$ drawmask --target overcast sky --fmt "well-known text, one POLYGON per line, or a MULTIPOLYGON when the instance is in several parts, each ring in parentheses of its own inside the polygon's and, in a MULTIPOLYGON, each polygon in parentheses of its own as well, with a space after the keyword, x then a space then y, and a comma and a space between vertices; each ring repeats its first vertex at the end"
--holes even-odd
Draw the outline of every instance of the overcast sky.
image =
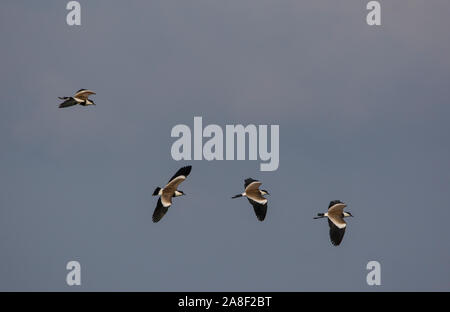
POLYGON ((410 0, 382 1, 382 26, 366 25, 366 1, 233 0, 81 1, 81 26, 66 25, 66 1, 4 1, 0 3, 0 290, 73 290, 206 291, 295 291, 327 290, 385 291, 450 291, 449 197, 450 177, 450 37, 449 0, 410 0), (259 161, 174 161, 170 155, 172 126, 183 123, 193 128, 193 116, 202 116, 204 125, 251 124, 280 125, 280 167, 274 172, 260 172, 259 161), (179 167, 192 163, 191 176, 179 187, 189 195, 177 199, 161 222, 153 225, 151 218, 157 199, 151 195, 155 187, 164 185, 179 167), (340 247, 330 245, 327 221, 311 219, 319 212, 324 212, 334 198, 346 202, 352 215, 340 247), (271 194, 266 221, 259 222, 247 200, 229 198, 243 190, 244 178, 260 179, 271 194), (69 96, 81 88, 93 89, 96 106, 59 109, 57 96, 69 96), (66 263, 72 260, 81 262, 82 286, 66 286, 66 263), (373 259, 381 263, 381 287, 366 285, 366 264, 373 259))

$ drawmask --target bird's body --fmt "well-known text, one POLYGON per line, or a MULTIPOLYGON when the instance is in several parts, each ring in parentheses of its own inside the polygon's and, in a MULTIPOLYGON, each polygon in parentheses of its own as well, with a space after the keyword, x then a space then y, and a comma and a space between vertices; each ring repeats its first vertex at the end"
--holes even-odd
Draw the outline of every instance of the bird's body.
POLYGON ((172 177, 164 188, 157 187, 153 193, 153 196, 161 196, 158 200, 157 205, 154 211, 152 219, 155 223, 161 220, 161 218, 165 215, 169 208, 172 204, 172 198, 184 195, 186 195, 182 192, 177 189, 180 184, 186 179, 190 172, 193 166, 186 166, 179 169, 173 177, 172 177))
POLYGON ((255 180, 251 178, 245 180, 244 188, 245 186, 245 191, 241 194, 236 195, 231 198, 247 197, 247 198, 254 209, 254 211, 259 221, 263 221, 265 219, 267 212, 267 204, 268 200, 262 195, 270 195, 266 190, 260 190, 259 187, 263 184, 259 181, 255 180))
POLYGON ((83 106, 94 105, 95 105, 94 101, 90 100, 89 97, 91 95, 95 95, 96 93, 92 91, 85 89, 81 89, 77 91, 73 97, 57 97, 60 99, 65 101, 59 105, 59 108, 63 108, 73 106, 78 104, 83 106))
POLYGON ((328 218, 329 230, 330 239, 333 245, 338 246, 341 242, 344 236, 346 227, 347 225, 344 219, 346 217, 354 217, 348 212, 343 211, 347 206, 346 204, 338 200, 335 200, 330 202, 328 210, 326 213, 320 213, 313 219, 328 218))

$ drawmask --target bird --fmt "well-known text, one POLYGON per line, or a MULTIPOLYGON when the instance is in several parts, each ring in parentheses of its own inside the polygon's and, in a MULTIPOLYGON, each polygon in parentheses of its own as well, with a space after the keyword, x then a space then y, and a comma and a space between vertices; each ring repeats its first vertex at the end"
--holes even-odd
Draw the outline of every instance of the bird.
POLYGON ((263 184, 259 181, 251 178, 247 178, 244 182, 245 191, 241 194, 237 194, 231 198, 247 197, 248 200, 253 207, 257 218, 259 221, 263 221, 265 219, 267 211, 267 204, 268 200, 262 195, 270 195, 267 190, 260 190, 259 187, 263 184))
POLYGON ((77 91, 73 97, 57 97, 60 99, 65 101, 59 105, 59 108, 63 108, 73 106, 77 104, 84 106, 92 105, 96 105, 93 101, 88 98, 91 95, 95 95, 96 93, 90 90, 85 89, 81 89, 77 91))
POLYGON ((329 203, 328 211, 325 213, 318 213, 314 219, 319 219, 327 217, 329 226, 329 232, 331 243, 335 246, 339 246, 344 236, 347 223, 344 220, 344 218, 349 217, 354 217, 350 212, 343 211, 348 206, 339 200, 334 200, 329 203))
POLYGON ((172 197, 177 197, 181 196, 186 195, 184 192, 177 189, 180 184, 184 181, 191 172, 192 166, 186 166, 179 169, 175 174, 163 188, 157 186, 152 195, 155 196, 161 196, 158 200, 157 205, 155 209, 151 220, 155 223, 159 222, 166 213, 167 213, 168 209, 172 204, 172 197))

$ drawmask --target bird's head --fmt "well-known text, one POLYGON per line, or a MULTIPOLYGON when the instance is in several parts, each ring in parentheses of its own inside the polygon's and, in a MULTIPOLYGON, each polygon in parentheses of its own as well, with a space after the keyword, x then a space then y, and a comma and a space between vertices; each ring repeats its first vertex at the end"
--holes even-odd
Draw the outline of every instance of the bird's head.
POLYGON ((353 217, 353 215, 349 212, 344 212, 343 215, 344 213, 344 217, 353 217))
POLYGON ((270 195, 268 191, 266 190, 261 190, 261 194, 264 195, 270 195))

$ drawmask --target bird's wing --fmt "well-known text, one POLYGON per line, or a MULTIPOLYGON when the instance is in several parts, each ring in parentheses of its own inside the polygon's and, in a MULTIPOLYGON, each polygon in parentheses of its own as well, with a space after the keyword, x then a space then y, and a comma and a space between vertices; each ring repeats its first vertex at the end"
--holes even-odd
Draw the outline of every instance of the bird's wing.
POLYGON ((337 203, 328 208, 328 214, 332 214, 341 215, 343 214, 343 210, 347 205, 343 203, 337 203))
POLYGON ((245 192, 248 193, 254 191, 258 193, 259 195, 259 191, 258 188, 263 184, 259 181, 250 179, 247 179, 245 185, 245 192), (250 181, 251 180, 253 181, 250 181))
POLYGON ((261 194, 260 190, 258 189, 248 189, 247 187, 246 192, 246 197, 260 204, 266 204, 268 200, 264 197, 261 194))
POLYGON ((254 182, 260 182, 256 180, 251 178, 247 178, 244 182, 244 188, 247 188, 247 186, 254 182))
POLYGON ((81 90, 77 91, 75 95, 73 96, 79 99, 84 100, 88 99, 89 96, 96 93, 90 90, 83 89, 79 89, 81 90))
POLYGON ((329 208, 336 204, 343 203, 339 200, 333 200, 331 201, 330 202, 328 208, 329 208))
POLYGON ((178 177, 183 176, 185 178, 190 174, 192 167, 193 166, 187 166, 180 168, 169 181, 168 183, 170 183, 170 182, 178 177))
POLYGON ((265 218, 267 211, 267 199, 266 202, 263 204, 262 204, 253 200, 249 198, 248 199, 249 201, 252 205, 254 209, 254 211, 259 221, 263 221, 265 218))
POLYGON ((168 195, 173 196, 178 187, 186 178, 185 176, 179 176, 168 183, 163 189, 163 194, 167 194, 168 195))
POLYGON ((164 194, 164 191, 171 196, 173 196, 173 194, 181 182, 182 182, 186 179, 190 172, 192 167, 191 166, 187 166, 179 169, 175 175, 169 180, 168 184, 164 187, 163 192, 164 194))
POLYGON ((345 228, 346 226, 346 222, 345 222, 342 214, 332 214, 328 213, 328 217, 331 222, 337 227, 341 229, 345 228))
POLYGON ((162 219, 162 218, 166 213, 167 212, 170 205, 166 206, 164 206, 161 200, 161 198, 159 198, 155 209, 152 217, 152 221, 155 223, 156 223, 162 219))
POLYGON ((345 232, 345 226, 341 228, 335 225, 331 219, 328 219, 330 239, 333 245, 338 246, 341 242, 344 236, 345 232))
MULTIPOLYGON (((74 99, 75 98, 69 97, 70 98, 65 97, 67 98, 64 102, 59 105, 59 108, 69 107, 75 105, 79 103, 74 99)), ((63 99, 65 98, 60 98, 63 99)))

